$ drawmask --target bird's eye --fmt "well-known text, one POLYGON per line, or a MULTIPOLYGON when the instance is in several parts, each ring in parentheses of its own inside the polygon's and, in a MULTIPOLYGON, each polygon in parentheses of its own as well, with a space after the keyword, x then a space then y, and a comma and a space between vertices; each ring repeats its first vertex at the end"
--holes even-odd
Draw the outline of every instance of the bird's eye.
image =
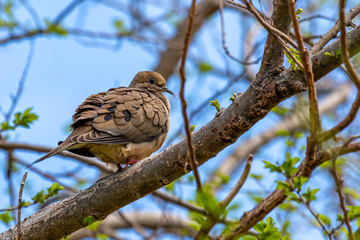
POLYGON ((151 84, 155 84, 155 80, 152 78, 150 78, 148 82, 151 84))

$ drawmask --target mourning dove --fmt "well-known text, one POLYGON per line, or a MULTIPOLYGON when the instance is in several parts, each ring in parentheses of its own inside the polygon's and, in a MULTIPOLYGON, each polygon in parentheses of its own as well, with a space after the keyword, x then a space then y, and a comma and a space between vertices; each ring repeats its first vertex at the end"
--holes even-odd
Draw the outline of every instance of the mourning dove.
POLYGON ((104 162, 117 164, 120 171, 121 167, 120 164, 132 164, 147 157, 160 148, 166 138, 169 128, 170 107, 168 99, 162 95, 163 91, 172 94, 174 93, 165 87, 166 81, 159 73, 148 71, 144 71, 138 73, 127 88, 125 87, 113 88, 106 92, 102 92, 90 96, 76 109, 71 126, 73 130, 66 140, 60 143, 58 147, 54 149, 39 159, 30 164, 28 167, 45 159, 57 154, 62 151, 66 150, 83 156, 94 157, 104 162))

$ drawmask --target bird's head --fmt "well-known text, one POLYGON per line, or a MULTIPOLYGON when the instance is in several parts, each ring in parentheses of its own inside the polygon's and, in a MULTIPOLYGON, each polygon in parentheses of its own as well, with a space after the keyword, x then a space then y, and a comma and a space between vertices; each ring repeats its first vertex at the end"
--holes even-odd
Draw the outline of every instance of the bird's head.
POLYGON ((165 92, 169 93, 173 95, 173 92, 167 88, 166 87, 166 81, 162 75, 156 72, 148 71, 142 71, 138 73, 137 73, 132 81, 129 86, 129 87, 134 88, 138 88, 157 93, 161 93, 165 92))

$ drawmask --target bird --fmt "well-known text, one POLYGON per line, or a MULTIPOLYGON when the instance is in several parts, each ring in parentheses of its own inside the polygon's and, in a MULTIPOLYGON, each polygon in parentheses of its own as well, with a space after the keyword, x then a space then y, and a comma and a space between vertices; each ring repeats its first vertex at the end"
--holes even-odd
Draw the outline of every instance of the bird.
POLYGON ((70 126, 72 130, 70 134, 64 141, 60 141, 58 146, 26 167, 29 167, 61 152, 66 150, 79 155, 90 157, 95 157, 99 160, 108 163, 116 164, 119 171, 123 170, 120 164, 126 164, 125 169, 130 165, 149 156, 160 148, 166 139, 169 130, 170 122, 170 105, 168 100, 162 93, 168 93, 173 95, 173 92, 166 87, 166 81, 162 75, 156 72, 148 71, 141 71, 136 74, 128 87, 111 88, 106 92, 102 92, 91 95, 76 109, 70 126))

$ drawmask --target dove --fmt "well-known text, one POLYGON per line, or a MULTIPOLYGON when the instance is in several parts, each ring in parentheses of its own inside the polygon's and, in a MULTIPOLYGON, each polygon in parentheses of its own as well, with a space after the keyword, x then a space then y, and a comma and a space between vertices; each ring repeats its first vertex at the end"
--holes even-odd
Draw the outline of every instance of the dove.
POLYGON ((111 88, 106 92, 101 92, 90 96, 76 109, 71 126, 72 130, 71 134, 55 148, 42 157, 27 166, 30 167, 35 164, 59 153, 65 150, 84 156, 91 157, 95 157, 101 161, 108 163, 112 163, 118 165, 118 171, 122 170, 121 164, 126 164, 125 168, 134 163, 149 156, 154 152, 159 149, 166 139, 169 129, 170 105, 168 100, 162 93, 166 92, 173 95, 173 92, 166 88, 166 80, 158 72, 145 71, 137 73, 128 87, 111 88))

